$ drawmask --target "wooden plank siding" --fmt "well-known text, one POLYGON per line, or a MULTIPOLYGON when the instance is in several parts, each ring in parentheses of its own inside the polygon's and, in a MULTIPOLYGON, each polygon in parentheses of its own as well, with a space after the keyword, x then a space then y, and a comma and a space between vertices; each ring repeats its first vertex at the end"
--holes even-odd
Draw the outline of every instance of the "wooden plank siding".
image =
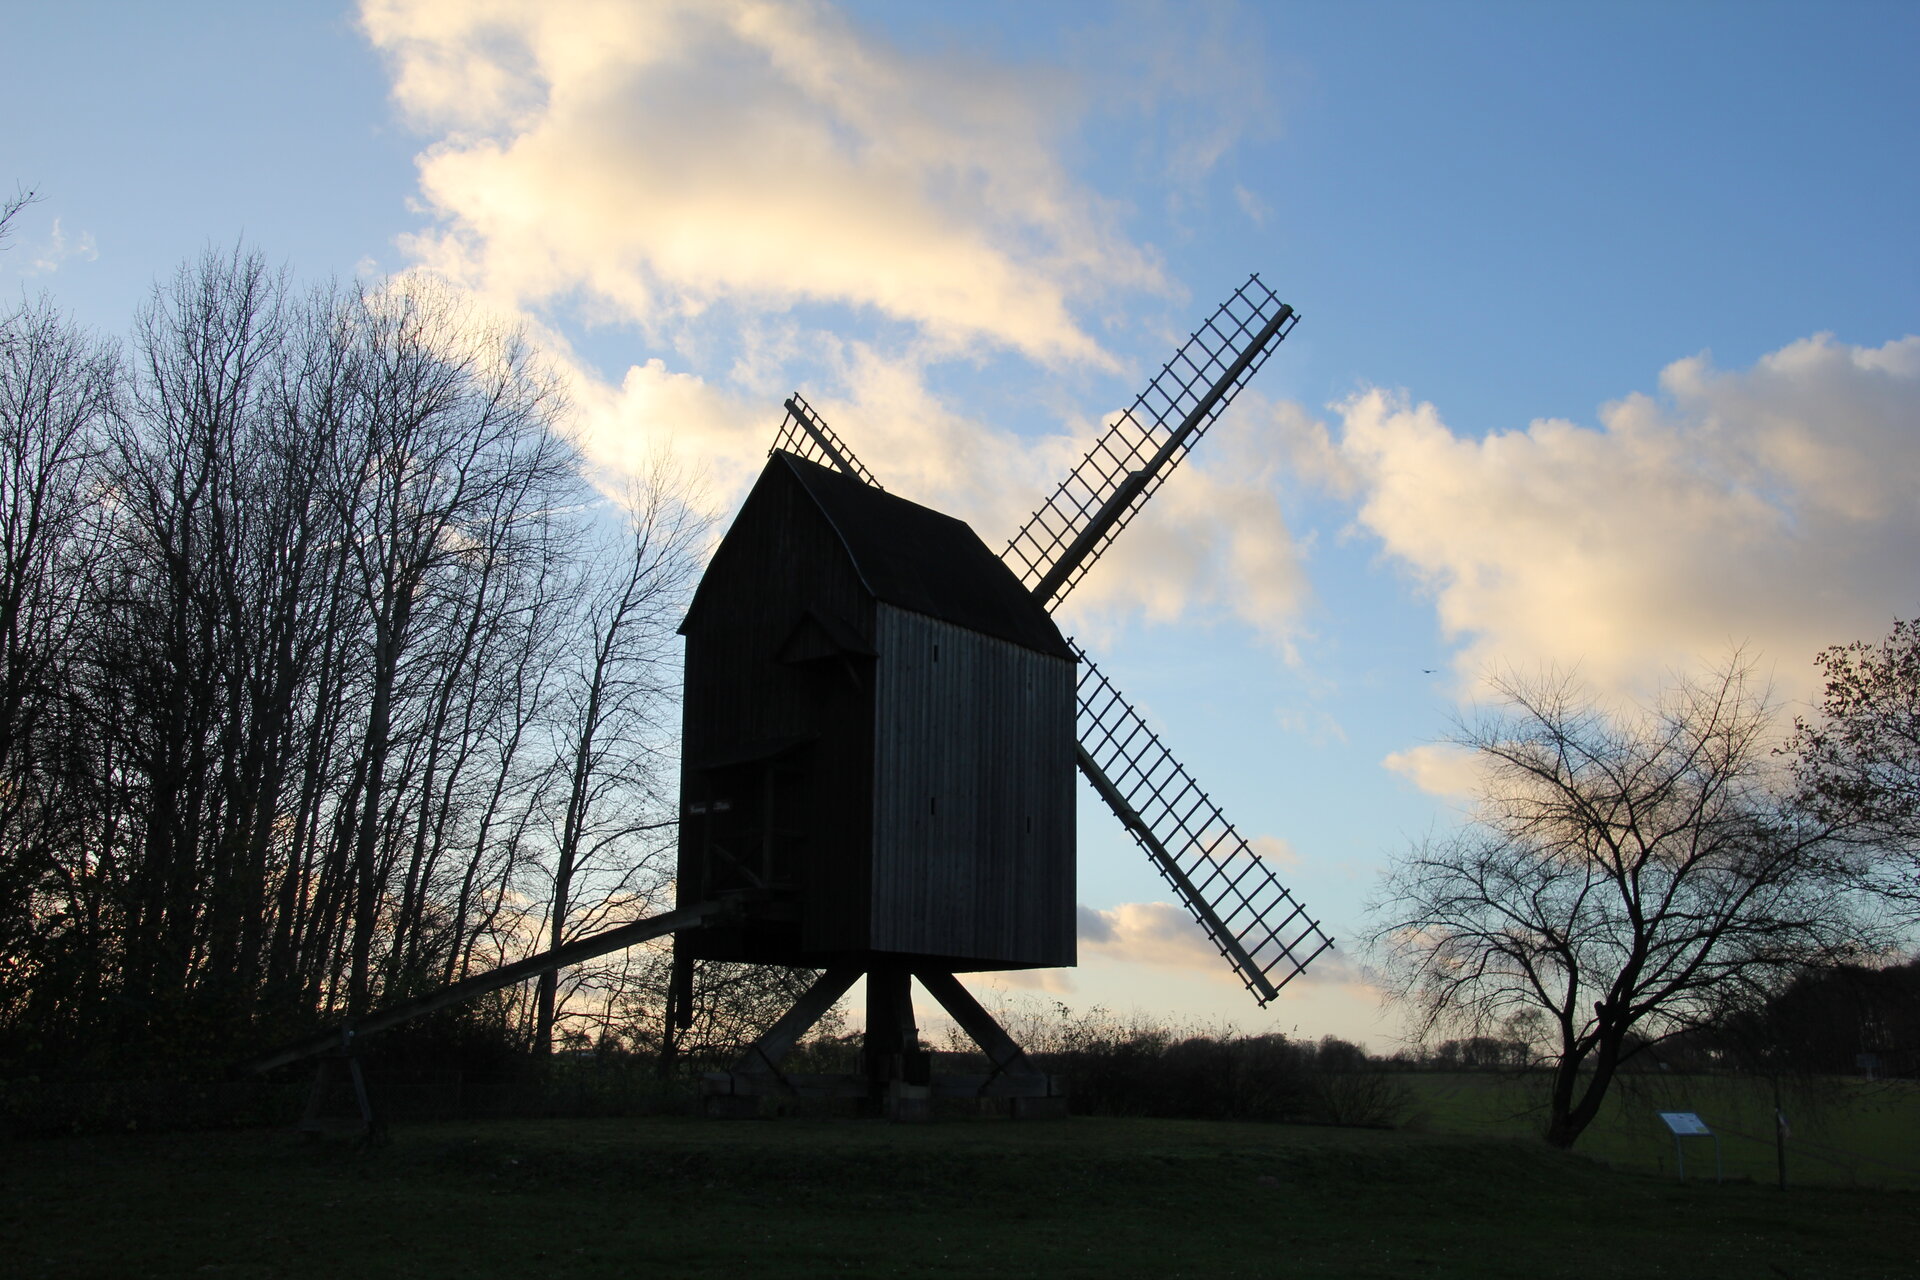
POLYGON ((790 887, 799 903, 798 918, 751 922, 742 931, 704 930, 687 936, 691 953, 704 957, 801 964, 805 955, 866 947, 872 733, 871 662, 788 664, 776 656, 809 611, 832 614, 859 636, 871 636, 874 604, 829 523, 789 474, 769 468, 715 554, 687 620, 683 714, 682 831, 678 875, 684 901, 728 880, 726 869, 706 854, 701 824, 688 813, 694 805, 716 799, 725 779, 709 763, 792 739, 786 766, 798 772, 799 811, 774 817, 800 831, 790 887))
POLYGON ((1074 953, 1075 668, 1053 625, 964 525, 899 499, 835 485, 778 454, 761 476, 709 565, 681 630, 686 637, 679 898, 685 904, 754 887, 743 865, 769 883, 742 924, 684 932, 675 944, 692 957, 825 967, 883 954, 958 970, 1071 965, 1074 953), (887 599, 952 611, 943 619, 887 599))
POLYGON ((1074 667, 1071 662, 882 603, 876 609, 875 771, 873 832, 872 933, 875 950, 939 957, 956 968, 1001 968, 1074 964, 1074 667))

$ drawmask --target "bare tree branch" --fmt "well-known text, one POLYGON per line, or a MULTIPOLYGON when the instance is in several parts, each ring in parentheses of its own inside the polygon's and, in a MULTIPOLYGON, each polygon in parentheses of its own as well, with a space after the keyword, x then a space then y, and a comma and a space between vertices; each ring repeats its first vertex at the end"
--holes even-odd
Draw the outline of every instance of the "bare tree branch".
POLYGON ((1370 905, 1398 996, 1415 1008, 1423 1036, 1447 1027, 1488 1036, 1539 1014, 1549 1038, 1541 1047, 1555 1068, 1546 1137, 1569 1146, 1595 1115, 1617 1068, 1646 1045, 1713 1019, 1740 988, 1774 988, 1801 968, 1861 954, 1885 940, 1874 919, 1832 874, 1832 827, 1788 803, 1764 745, 1771 709, 1737 660, 1709 683, 1677 683, 1657 702, 1623 718, 1603 714, 1572 680, 1501 681, 1504 710, 1463 728, 1455 740, 1481 762, 1482 788, 1474 821, 1461 830, 1418 847, 1391 867, 1370 905))

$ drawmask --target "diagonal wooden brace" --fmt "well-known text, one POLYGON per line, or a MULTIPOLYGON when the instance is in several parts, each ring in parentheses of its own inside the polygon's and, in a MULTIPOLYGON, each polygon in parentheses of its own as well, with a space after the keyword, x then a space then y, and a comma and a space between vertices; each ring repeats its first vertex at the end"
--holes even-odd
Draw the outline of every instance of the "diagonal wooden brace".
POLYGON ((735 1073, 780 1076, 779 1064, 799 1041, 846 993, 863 972, 858 966, 841 966, 828 969, 801 995, 794 1005, 749 1047, 732 1069, 735 1073))
POLYGON ((1040 1074, 1021 1049, 991 1015, 950 972, 936 971, 916 971, 914 976, 969 1036, 987 1057, 993 1069, 988 1081, 1001 1076, 1036 1076, 1040 1074))

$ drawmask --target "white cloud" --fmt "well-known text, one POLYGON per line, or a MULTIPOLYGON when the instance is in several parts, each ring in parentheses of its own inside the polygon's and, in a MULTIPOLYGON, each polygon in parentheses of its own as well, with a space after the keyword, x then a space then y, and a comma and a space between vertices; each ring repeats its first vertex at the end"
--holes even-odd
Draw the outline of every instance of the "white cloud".
MULTIPOLYGON (((1197 976, 1239 990, 1240 979, 1184 909, 1170 902, 1123 903, 1103 910, 1082 905, 1078 908, 1080 961, 1084 971, 1099 971, 1115 963, 1197 976)), ((1377 977, 1338 949, 1323 952, 1281 989, 1281 1001, 1310 1000, 1312 991, 1336 988, 1367 1004, 1379 1001, 1381 990, 1377 977)))
POLYGON ((616 388, 574 369, 571 380, 580 411, 581 444, 593 461, 618 473, 637 474, 646 470, 650 459, 664 452, 699 460, 702 480, 707 486, 701 506, 710 514, 720 515, 736 505, 767 451, 781 412, 777 406, 744 399, 689 373, 671 371, 657 358, 631 368, 616 388))
MULTIPOLYGON (((1340 451, 1363 485, 1359 521, 1432 592, 1445 632, 1465 642, 1457 662, 1464 680, 1503 667, 1573 666, 1603 690, 1644 690, 1667 673, 1721 660, 1739 645, 1767 660, 1783 696, 1806 696, 1816 689, 1812 655, 1830 643, 1881 635, 1920 598, 1920 510, 1912 480, 1920 471, 1920 337, 1862 349, 1821 335, 1791 344, 1744 371, 1717 371, 1704 356, 1677 362, 1662 372, 1662 399, 1637 394, 1602 408, 1599 429, 1554 420, 1478 438, 1454 432, 1433 406, 1372 390, 1343 404, 1340 451)), ((1408 752, 1410 776, 1422 761, 1408 752)))
POLYGON ((1047 363, 1113 361, 1071 316, 1069 297, 1094 291, 1166 288, 1154 259, 1117 232, 1105 201, 1068 178, 1052 147, 1080 111, 1063 79, 968 59, 906 55, 856 31, 825 7, 732 0, 473 4, 451 0, 365 0, 362 24, 393 65, 396 101, 418 122, 445 134, 420 160, 422 193, 441 225, 414 241, 415 251, 445 273, 532 306, 582 293, 628 318, 654 323, 729 302, 762 312, 817 302, 870 308, 956 350, 984 342, 1047 363))
POLYGON ((1274 709, 1274 721, 1284 732, 1304 738, 1308 744, 1316 748, 1324 748, 1334 745, 1346 746, 1350 741, 1346 728, 1333 714, 1320 707, 1283 707, 1274 709))
POLYGON ((1182 907, 1167 902, 1123 903, 1106 909, 1078 906, 1078 936, 1081 950, 1143 964, 1199 970, 1233 979, 1232 972, 1201 928, 1182 907))
POLYGON ((1383 997, 1384 987, 1378 975, 1344 951, 1334 949, 1323 952, 1303 971, 1292 979, 1281 991, 1281 1000, 1306 996, 1310 988, 1341 988, 1369 1002, 1378 1003, 1383 997))
MULTIPOLYGON (((666 445, 707 473, 712 510, 725 511, 759 469, 788 389, 797 385, 890 491, 965 518, 996 552, 1076 462, 1098 430, 1092 418, 1036 438, 981 419, 931 389, 943 364, 1003 360, 1053 371, 1120 367, 1074 313, 1111 296, 1172 296, 1153 253, 1125 238, 1108 203, 1069 175, 1057 154, 1085 108, 1073 74, 955 54, 908 54, 852 27, 827 6, 734 0, 540 4, 527 0, 364 0, 362 25, 391 64, 397 105, 438 139, 420 158, 422 206, 433 222, 407 245, 418 260, 501 307, 534 317, 543 343, 572 376, 583 441, 600 464, 628 470, 666 445), (567 343, 567 320, 638 325, 656 354, 608 386, 567 343)), ((1168 485, 1075 598, 1080 617, 1177 619, 1195 611, 1244 621, 1286 648, 1308 591, 1276 494, 1279 460, 1299 454, 1323 468, 1336 458, 1323 427, 1295 408, 1249 399, 1168 485)), ((1232 60, 1217 19, 1189 35, 1211 58, 1232 60)), ((1223 147, 1245 122, 1228 113, 1204 131, 1223 147)))
POLYGON ((1050 482, 1049 443, 1035 444, 947 404, 927 386, 924 350, 895 357, 866 342, 835 342, 835 352, 820 364, 840 390, 808 398, 889 491, 967 520, 991 550, 998 552, 1044 496, 1050 482))
POLYGON ((45 239, 22 246, 26 262, 19 274, 28 277, 55 273, 68 261, 96 261, 99 257, 93 233, 86 231, 70 234, 65 230, 60 219, 56 216, 45 239))
POLYGON ((1271 206, 1244 186, 1236 183, 1233 189, 1236 202, 1244 215, 1257 226, 1264 227, 1272 212, 1271 206))
POLYGON ((1272 868, 1292 868, 1300 865, 1300 856, 1290 841, 1282 837, 1260 835, 1249 838, 1248 843, 1255 854, 1272 868))
POLYGON ((964 977, 977 980, 979 985, 988 987, 990 992, 999 991, 1036 992, 1057 995, 1075 994, 1079 988, 1074 969, 1049 968, 1045 969, 1001 970, 983 974, 969 974, 964 977))
POLYGON ((1406 778, 1426 794, 1452 799, 1469 799, 1478 794, 1482 777, 1477 757, 1468 749, 1449 743, 1430 743, 1391 753, 1382 760, 1383 767, 1406 778))
POLYGON ((1272 69, 1262 56, 1266 46, 1259 37, 1260 7, 1223 2, 1166 4, 1149 1, 1118 6, 1107 20, 1075 34, 1077 59, 1100 84, 1105 107, 1129 116, 1142 161, 1156 169, 1172 204, 1183 204, 1243 139, 1275 136, 1281 115, 1273 96, 1272 69))

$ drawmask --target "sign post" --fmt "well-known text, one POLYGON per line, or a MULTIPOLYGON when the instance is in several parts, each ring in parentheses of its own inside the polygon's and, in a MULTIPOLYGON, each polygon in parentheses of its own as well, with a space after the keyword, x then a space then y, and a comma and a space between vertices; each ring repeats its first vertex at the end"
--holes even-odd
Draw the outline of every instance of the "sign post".
POLYGON ((1684 1182, 1685 1174, 1683 1138, 1705 1136, 1712 1139, 1715 1151, 1716 1183, 1721 1182, 1723 1173, 1719 1140, 1717 1136, 1697 1114, 1692 1112, 1660 1112, 1656 1114, 1674 1136, 1679 1178, 1684 1182))

